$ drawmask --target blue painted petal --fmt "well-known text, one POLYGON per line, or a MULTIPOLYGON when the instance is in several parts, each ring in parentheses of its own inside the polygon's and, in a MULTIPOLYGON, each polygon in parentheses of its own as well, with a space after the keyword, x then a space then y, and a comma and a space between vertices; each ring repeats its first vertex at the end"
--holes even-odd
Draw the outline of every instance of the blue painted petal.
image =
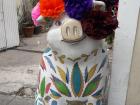
POLYGON ((57 105, 57 101, 52 101, 51 105, 57 105))
POLYGON ((54 96, 61 97, 61 95, 55 91, 51 89, 50 90, 51 92, 54 96))
POLYGON ((66 79, 66 82, 69 83, 69 72, 67 67, 66 79))
POLYGON ((45 57, 47 61, 50 66, 50 68, 52 68, 56 74, 55 66, 54 68, 54 66, 49 58, 50 57, 45 56, 45 57))
POLYGON ((72 84, 72 90, 75 96, 81 96, 81 95, 83 88, 83 79, 82 74, 79 67, 78 63, 76 63, 73 68, 72 75, 71 86, 72 84))
POLYGON ((85 73, 85 84, 87 82, 88 76, 88 69, 87 71, 88 68, 86 66, 85 73))
POLYGON ((98 71, 98 73, 101 69, 102 68, 103 68, 107 60, 108 56, 104 56, 106 57, 104 58, 98 71))
POLYGON ((96 97, 97 97, 97 98, 101 96, 102 94, 103 88, 101 89, 91 96, 96 97))

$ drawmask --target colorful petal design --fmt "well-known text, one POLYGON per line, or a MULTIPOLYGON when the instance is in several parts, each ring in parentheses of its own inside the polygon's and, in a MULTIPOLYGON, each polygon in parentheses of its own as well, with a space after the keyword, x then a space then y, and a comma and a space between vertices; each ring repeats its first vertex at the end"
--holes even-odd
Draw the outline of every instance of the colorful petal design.
POLYGON ((91 82, 89 82, 84 91, 83 96, 83 97, 91 95, 94 91, 95 92, 99 85, 101 78, 101 74, 100 74, 94 78, 91 82))
POLYGON ((56 72, 55 68, 50 59, 46 56, 45 57, 50 66, 50 68, 52 68, 54 72, 56 72))
POLYGON ((92 96, 98 99, 101 97, 102 97, 103 88, 101 89, 94 94, 92 96))
POLYGON ((57 101, 52 101, 51 105, 57 105, 57 101))
POLYGON ((96 70, 97 64, 95 65, 89 70, 88 75, 87 81, 89 81, 93 76, 96 70))
POLYGON ((79 96, 80 97, 82 93, 84 84, 83 81, 82 73, 81 73, 78 63, 76 63, 73 68, 71 79, 72 79, 71 82, 71 83, 73 94, 76 96, 74 97, 79 96))
POLYGON ((51 89, 50 88, 51 94, 52 92, 51 97, 55 99, 59 99, 61 96, 59 93, 51 89))
POLYGON ((66 79, 66 82, 69 83, 69 71, 67 67, 66 79))
POLYGON ((63 81, 66 83, 66 74, 63 69, 58 66, 57 67, 58 71, 63 81))
POLYGON ((101 69, 102 68, 103 68, 107 60, 108 56, 104 56, 106 57, 104 58, 98 71, 98 73, 101 69))
POLYGON ((41 59, 40 65, 43 70, 46 70, 46 67, 43 57, 41 59))
POLYGON ((51 83, 50 83, 46 85, 46 93, 48 93, 50 89, 51 83))
POLYGON ((60 80, 57 78, 53 76, 51 77, 53 77, 52 80, 55 86, 60 93, 66 96, 71 97, 71 94, 68 88, 65 83, 64 83, 60 80))
POLYGON ((42 80, 40 87, 40 93, 42 97, 44 97, 45 91, 45 76, 42 80))

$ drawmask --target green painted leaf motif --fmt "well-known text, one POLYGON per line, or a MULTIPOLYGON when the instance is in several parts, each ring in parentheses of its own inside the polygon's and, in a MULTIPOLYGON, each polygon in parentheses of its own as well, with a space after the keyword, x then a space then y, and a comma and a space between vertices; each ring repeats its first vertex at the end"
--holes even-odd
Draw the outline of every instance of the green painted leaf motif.
POLYGON ((83 77, 79 67, 78 63, 76 63, 73 68, 71 79, 71 83, 73 94, 74 92, 75 97, 78 96, 80 97, 82 93, 84 84, 83 79, 83 77))
POLYGON ((71 97, 71 94, 68 88, 65 83, 64 83, 60 80, 57 78, 53 76, 52 75, 53 78, 52 79, 53 83, 57 89, 60 93, 66 96, 71 97))
POLYGON ((89 82, 84 91, 83 96, 83 97, 91 95, 94 91, 95 92, 99 85, 101 78, 101 74, 97 75, 91 82, 89 82))
POLYGON ((40 93, 42 97, 44 97, 45 91, 45 77, 44 77, 41 82, 40 89, 40 93))

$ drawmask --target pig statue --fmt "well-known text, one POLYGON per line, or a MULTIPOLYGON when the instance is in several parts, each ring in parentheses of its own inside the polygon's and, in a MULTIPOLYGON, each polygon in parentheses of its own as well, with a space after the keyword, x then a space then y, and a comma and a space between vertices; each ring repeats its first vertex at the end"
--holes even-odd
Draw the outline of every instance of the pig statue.
MULTIPOLYGON (((80 21, 77 20, 69 17, 67 14, 63 14, 59 20, 55 21, 50 29, 47 33, 47 41, 49 45, 49 46, 44 53, 41 60, 39 77, 38 80, 38 86, 35 97, 36 98, 35 103, 35 105, 104 105, 107 100, 107 94, 106 90, 108 89, 109 71, 107 68, 108 61, 108 57, 106 48, 103 40, 96 40, 91 38, 84 33, 81 25, 80 21)), ((94 6, 98 6, 101 10, 105 10, 105 4, 104 2, 94 1, 94 6)))

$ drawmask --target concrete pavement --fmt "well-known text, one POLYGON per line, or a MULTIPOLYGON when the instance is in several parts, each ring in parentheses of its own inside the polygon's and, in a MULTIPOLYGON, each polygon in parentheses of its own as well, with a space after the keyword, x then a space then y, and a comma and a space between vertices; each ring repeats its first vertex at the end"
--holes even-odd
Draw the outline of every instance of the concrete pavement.
POLYGON ((37 81, 37 77, 39 70, 39 63, 42 53, 47 46, 46 37, 46 33, 38 35, 37 35, 31 38, 23 38, 19 47, 15 48, 2 52, 0 52, 0 105, 33 105, 34 101, 34 92, 36 87, 37 81))
POLYGON ((17 96, 1 95, 0 96, 0 105, 34 105, 34 99, 29 98, 25 98, 17 96))

